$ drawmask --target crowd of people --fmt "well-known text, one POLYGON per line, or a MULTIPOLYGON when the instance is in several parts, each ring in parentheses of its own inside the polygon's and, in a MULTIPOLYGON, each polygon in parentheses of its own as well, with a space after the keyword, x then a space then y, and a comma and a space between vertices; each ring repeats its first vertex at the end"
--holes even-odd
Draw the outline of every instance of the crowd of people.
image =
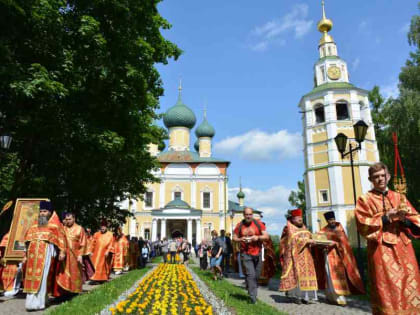
MULTIPOLYGON (((0 288, 6 297, 13 297, 17 295, 22 287, 26 297, 25 306, 27 310, 42 310, 48 305, 48 296, 51 295, 59 299, 66 299, 82 292, 82 285, 88 281, 93 285, 102 283, 109 280, 112 271, 117 275, 130 270, 144 267, 151 257, 156 253, 155 248, 150 241, 124 235, 119 227, 114 232, 109 229, 108 224, 104 219, 101 223, 99 231, 92 235, 91 229, 82 227, 76 223, 76 216, 72 213, 65 213, 61 222, 50 201, 41 201, 38 220, 27 232, 25 237, 26 247, 25 255, 21 263, 3 261, 0 265, 0 288)), ((10 233, 6 233, 0 243, 0 259, 4 255, 10 233)))
MULTIPOLYGON (((60 298, 81 293, 83 283, 89 280, 94 284, 108 281, 112 270, 118 275, 131 269, 145 267, 152 257, 162 255, 164 263, 188 263, 193 249, 203 271, 210 268, 216 281, 228 276, 233 271, 245 280, 251 303, 256 303, 258 284, 267 284, 279 265, 281 272, 279 290, 298 303, 310 303, 318 300, 318 290, 325 290, 328 301, 338 305, 346 306, 346 296, 365 294, 365 290, 350 243, 343 227, 336 219, 333 211, 323 213, 327 223, 318 233, 312 234, 303 223, 302 210, 296 209, 288 212, 286 225, 280 239, 278 258, 263 221, 254 218, 252 208, 245 207, 243 211, 244 219, 237 224, 233 231, 233 236, 223 230, 211 232, 212 239, 193 246, 184 237, 165 238, 153 242, 123 235, 121 229, 111 232, 106 221, 101 222, 100 230, 93 234, 76 223, 76 216, 72 213, 66 213, 61 222, 49 201, 41 201, 38 222, 27 231, 25 257, 20 264, 3 263, 0 267, 0 287, 8 297, 16 296, 23 284, 23 290, 26 294, 26 310, 44 309, 48 302, 48 293, 60 298)), ((369 168, 369 179, 372 183, 373 189, 359 198, 354 212, 359 233, 366 238, 371 300, 373 314, 420 314, 420 272, 411 240, 420 237, 420 216, 404 195, 387 189, 390 176, 387 167, 382 163, 377 163, 369 168)), ((0 255, 4 255, 4 250, 9 237, 7 233, 0 242, 0 255)))

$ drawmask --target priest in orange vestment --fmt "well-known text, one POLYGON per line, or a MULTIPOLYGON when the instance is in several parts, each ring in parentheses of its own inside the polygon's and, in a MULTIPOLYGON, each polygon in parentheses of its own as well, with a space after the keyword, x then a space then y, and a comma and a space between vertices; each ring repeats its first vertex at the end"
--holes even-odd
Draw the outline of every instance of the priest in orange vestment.
MULTIPOLYGON (((7 297, 12 297, 17 295, 21 286, 22 278, 22 268, 23 264, 22 262, 8 261, 3 261, 2 266, 0 261, 0 267, 2 270, 0 273, 0 287, 5 291, 4 294, 7 297)), ((0 258, 4 258, 3 257, 5 253, 9 238, 9 232, 3 236, 0 245, 0 258)))
POLYGON ((129 265, 131 270, 139 268, 138 267, 138 259, 140 255, 138 241, 137 237, 133 237, 130 239, 129 252, 130 256, 129 261, 129 265))
POLYGON ((357 202, 355 214, 359 233, 367 239, 367 246, 368 266, 371 283, 371 301, 373 314, 382 314, 387 315, 400 314, 409 315, 420 314, 420 277, 419 268, 411 242, 410 237, 420 238, 420 216, 407 200, 404 195, 387 189, 387 185, 390 179, 390 175, 387 166, 382 163, 377 163, 369 168, 369 179, 375 187, 366 194, 360 197, 357 202))
POLYGON ((263 241, 263 250, 262 248, 263 256, 262 254, 263 260, 263 265, 261 274, 259 278, 258 283, 263 285, 267 285, 270 279, 271 278, 275 275, 276 269, 276 261, 277 261, 272 240, 270 238, 267 240, 263 241))
POLYGON ((92 248, 93 251, 91 259, 95 269, 95 273, 91 278, 92 281, 97 281, 102 282, 108 280, 111 272, 112 262, 112 256, 114 252, 114 238, 113 233, 108 230, 106 222, 101 223, 100 231, 96 232, 93 237, 92 248))
POLYGON ((335 215, 332 210, 323 214, 328 223, 328 225, 321 229, 318 234, 322 234, 334 244, 327 246, 323 246, 323 250, 317 247, 318 254, 316 264, 318 284, 319 289, 325 289, 327 298, 332 303, 342 305, 346 305, 346 301, 345 296, 353 294, 358 295, 365 294, 364 286, 357 268, 357 263, 345 232, 341 224, 335 220, 335 215))
POLYGON ((128 263, 129 245, 129 243, 126 236, 122 233, 121 228, 119 228, 115 234, 114 239, 114 251, 113 268, 114 272, 118 275, 122 273, 123 269, 125 268, 128 263))
POLYGON ((24 282, 24 292, 27 293, 25 306, 27 310, 37 310, 44 309, 48 300, 48 291, 53 289, 56 279, 56 266, 55 257, 59 256, 57 261, 62 262, 66 259, 67 243, 63 227, 56 213, 52 211, 51 203, 47 201, 41 201, 38 223, 29 228, 25 236, 25 240, 27 244, 27 250, 25 259, 26 263, 26 270, 24 282))
POLYGON ((282 268, 279 291, 286 291, 289 297, 297 298, 297 302, 309 303, 310 299, 317 301, 317 289, 318 291, 316 272, 310 247, 314 244, 311 233, 303 224, 302 213, 301 209, 291 210, 286 226, 283 231, 280 242, 280 257, 282 268))
POLYGON ((65 262, 63 265, 63 272, 60 272, 57 279, 58 284, 67 291, 73 293, 78 293, 82 292, 83 278, 82 280, 83 264, 83 255, 85 254, 87 246, 87 238, 84 229, 79 225, 75 223, 75 215, 72 213, 66 213, 63 221, 65 234, 67 238, 68 248, 65 262))

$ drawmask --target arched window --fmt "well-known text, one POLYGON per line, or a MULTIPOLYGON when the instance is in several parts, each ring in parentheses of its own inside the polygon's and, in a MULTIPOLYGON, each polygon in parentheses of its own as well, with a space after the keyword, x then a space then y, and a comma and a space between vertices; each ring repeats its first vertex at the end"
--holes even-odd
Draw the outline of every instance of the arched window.
POLYGON ((315 115, 315 120, 316 124, 322 123, 325 122, 325 115, 324 106, 321 104, 317 104, 314 109, 315 115))
POLYGON ((337 120, 346 120, 350 118, 349 114, 348 105, 346 101, 338 101, 336 104, 336 108, 337 120))

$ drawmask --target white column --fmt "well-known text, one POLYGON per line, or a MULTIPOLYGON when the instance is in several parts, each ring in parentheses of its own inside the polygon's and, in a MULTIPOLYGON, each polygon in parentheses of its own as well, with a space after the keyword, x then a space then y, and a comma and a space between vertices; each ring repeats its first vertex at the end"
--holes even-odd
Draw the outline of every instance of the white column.
POLYGON ((129 227, 129 235, 132 237, 138 236, 136 234, 136 224, 137 222, 135 217, 133 218, 128 219, 130 220, 129 227))
POLYGON ((152 242, 157 240, 157 219, 153 219, 152 222, 152 232, 151 230, 152 234, 152 242))
POLYGON ((187 219, 188 224, 187 227, 187 236, 188 242, 192 243, 192 221, 191 219, 187 219))
POLYGON ((159 208, 163 208, 165 205, 165 179, 162 175, 160 186, 159 199, 159 208))
POLYGON ((193 208, 197 208, 196 199, 196 179, 195 174, 192 178, 191 183, 191 207, 193 208))
POLYGON ((201 243, 201 238, 202 234, 201 227, 201 221, 200 219, 196 219, 196 243, 199 244, 201 243))
POLYGON ((166 218, 162 219, 161 220, 161 239, 162 241, 165 236, 166 238, 166 218))

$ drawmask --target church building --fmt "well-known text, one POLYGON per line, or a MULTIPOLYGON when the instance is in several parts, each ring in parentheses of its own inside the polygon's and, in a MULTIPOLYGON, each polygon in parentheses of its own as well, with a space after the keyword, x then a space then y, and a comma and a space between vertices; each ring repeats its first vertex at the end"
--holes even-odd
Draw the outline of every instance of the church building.
MULTIPOLYGON (((214 157, 212 153, 212 141, 215 135, 215 130, 208 122, 205 111, 202 122, 195 130, 196 140, 191 151, 191 132, 196 124, 196 117, 194 113, 182 100, 182 89, 180 85, 178 99, 175 105, 168 109, 164 115, 163 121, 169 132, 169 146, 167 150, 161 152, 156 144, 149 144, 149 153, 157 158, 161 167, 152 172, 160 182, 147 184, 147 193, 141 198, 134 199, 123 203, 122 207, 129 210, 134 214, 134 218, 130 218, 124 228, 125 235, 141 237, 154 241, 160 239, 182 236, 188 239, 192 244, 211 239, 210 234, 212 230, 232 232, 236 224, 242 220, 245 195, 241 188, 237 195, 238 202, 228 200, 228 169, 230 162, 224 159, 214 157)), ((258 218, 259 211, 255 210, 258 218)))
POLYGON ((356 192, 357 197, 371 189, 368 177, 368 167, 380 160, 379 156, 368 99, 368 91, 358 88, 350 83, 347 63, 339 57, 337 46, 333 38, 329 33, 333 26, 333 22, 325 16, 324 0, 322 2, 322 18, 318 24, 318 29, 322 34, 318 47, 320 57, 314 67, 314 89, 301 98, 299 105, 302 116, 305 163, 305 171, 304 176, 307 208, 306 215, 307 223, 314 233, 327 224, 322 214, 327 211, 334 211, 336 218, 346 230, 351 242, 355 245, 357 234, 354 216, 354 202, 351 169, 349 156, 342 158, 334 139, 338 133, 344 133, 356 147, 353 125, 361 119, 369 126, 365 140, 361 144, 362 148, 353 154, 356 192))

